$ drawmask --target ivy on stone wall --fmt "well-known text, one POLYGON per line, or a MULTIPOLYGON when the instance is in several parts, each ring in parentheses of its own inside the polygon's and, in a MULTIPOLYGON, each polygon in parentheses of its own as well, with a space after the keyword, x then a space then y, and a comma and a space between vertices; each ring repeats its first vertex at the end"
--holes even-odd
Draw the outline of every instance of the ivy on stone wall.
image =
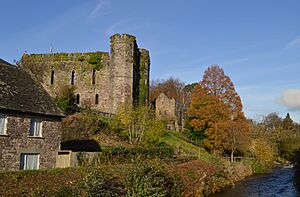
POLYGON ((139 89, 139 102, 140 104, 144 104, 146 102, 148 95, 148 93, 149 89, 147 83, 146 85, 146 80, 148 80, 148 79, 145 72, 147 72, 146 70, 148 69, 149 61, 149 55, 144 53, 141 53, 140 56, 140 66, 139 71, 140 69, 139 89))
POLYGON ((93 69, 98 70, 100 70, 102 67, 100 53, 89 53, 89 58, 88 63, 92 65, 93 65, 93 69))

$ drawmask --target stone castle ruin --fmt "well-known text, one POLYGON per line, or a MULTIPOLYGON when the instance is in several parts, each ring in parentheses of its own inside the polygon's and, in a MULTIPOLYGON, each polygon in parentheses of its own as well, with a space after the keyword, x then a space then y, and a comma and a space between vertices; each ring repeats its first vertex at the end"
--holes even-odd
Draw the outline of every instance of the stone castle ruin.
POLYGON ((75 97, 75 102, 80 106, 88 106, 101 112, 115 114, 120 104, 124 102, 129 102, 133 104, 139 103, 144 104, 148 103, 149 95, 149 77, 150 63, 149 50, 138 48, 135 37, 127 34, 116 34, 110 37, 110 53, 106 52, 69 53, 33 54, 23 54, 21 66, 28 70, 33 74, 35 79, 40 83, 52 97, 56 97, 59 88, 63 86, 74 87, 75 97))

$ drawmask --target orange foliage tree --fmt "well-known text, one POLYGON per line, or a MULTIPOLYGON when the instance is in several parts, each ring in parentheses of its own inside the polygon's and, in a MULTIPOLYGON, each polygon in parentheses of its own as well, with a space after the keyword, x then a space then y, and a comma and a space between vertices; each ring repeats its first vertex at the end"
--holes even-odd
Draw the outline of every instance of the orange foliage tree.
POLYGON ((219 100, 215 95, 211 95, 207 94, 201 86, 197 85, 192 95, 192 101, 190 106, 188 110, 188 119, 187 123, 190 128, 194 131, 198 132, 202 132, 207 137, 203 141, 205 147, 211 150, 215 153, 224 151, 225 146, 225 142, 227 135, 226 131, 228 126, 226 122, 230 120, 229 111, 226 105, 219 100))
POLYGON ((192 102, 189 111, 190 121, 189 123, 193 129, 197 128, 197 123, 202 122, 206 122, 207 127, 203 131, 207 137, 204 141, 207 147, 215 151, 217 146, 223 148, 218 148, 220 152, 225 150, 230 151, 232 161, 234 153, 239 148, 248 141, 249 131, 248 124, 243 112, 242 111, 242 105, 241 100, 235 89, 232 81, 224 72, 222 68, 217 65, 213 65, 206 70, 203 77, 203 80, 199 82, 199 86, 195 90, 192 96, 192 102), (211 117, 215 117, 215 119, 208 119, 198 113, 202 113, 203 110, 205 111, 205 116, 211 117), (196 114, 195 116, 195 110, 199 110, 196 114), (201 109, 200 105, 205 108, 205 109, 201 109))

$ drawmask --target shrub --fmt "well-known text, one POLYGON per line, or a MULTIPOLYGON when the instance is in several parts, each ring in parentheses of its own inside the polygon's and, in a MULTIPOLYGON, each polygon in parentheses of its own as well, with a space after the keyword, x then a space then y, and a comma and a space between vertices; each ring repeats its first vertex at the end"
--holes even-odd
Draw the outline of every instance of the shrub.
POLYGON ((74 197, 77 196, 98 197, 110 197, 119 196, 117 192, 117 189, 112 187, 110 183, 111 179, 103 171, 99 169, 95 169, 95 170, 88 174, 85 178, 78 182, 72 185, 67 186, 62 188, 62 189, 55 195, 61 197, 66 196, 70 196, 74 197))
POLYGON ((62 120, 63 137, 63 141, 67 141, 77 139, 87 139, 91 136, 101 131, 102 132, 108 132, 109 129, 110 131, 110 127, 108 118, 102 116, 102 115, 95 111, 89 110, 85 110, 85 111, 71 115, 62 120))
POLYGON ((102 152, 98 154, 97 161, 93 161, 96 163, 120 163, 125 162, 131 163, 133 159, 158 158, 162 159, 167 158, 172 158, 173 156, 173 149, 167 145, 163 144, 160 145, 155 147, 140 147, 126 148, 122 146, 110 147, 102 148, 102 152))
POLYGON ((140 165, 135 165, 133 169, 129 172, 126 181, 126 188, 127 192, 126 196, 181 196, 182 190, 182 184, 179 179, 170 173, 168 173, 164 167, 158 164, 153 165, 145 164, 140 165))
POLYGON ((56 93, 57 95, 55 99, 55 101, 57 105, 64 113, 66 115, 72 114, 79 111, 79 109, 74 103, 74 87, 64 86, 60 86, 57 93, 56 93))
POLYGON ((87 196, 95 197, 97 196, 106 197, 118 196, 118 194, 114 191, 112 191, 112 189, 110 186, 109 181, 110 181, 108 177, 105 173, 98 169, 96 169, 87 176, 82 180, 81 185, 82 189, 87 193, 87 196))

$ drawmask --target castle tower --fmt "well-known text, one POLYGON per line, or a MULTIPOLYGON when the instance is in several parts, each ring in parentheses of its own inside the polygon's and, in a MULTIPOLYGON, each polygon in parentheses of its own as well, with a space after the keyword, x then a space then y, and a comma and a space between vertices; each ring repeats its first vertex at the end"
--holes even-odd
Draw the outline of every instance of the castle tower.
POLYGON ((133 104, 137 102, 139 86, 138 80, 139 68, 139 50, 138 50, 135 37, 127 34, 116 34, 110 37, 110 47, 110 58, 111 67, 113 71, 113 112, 116 113, 120 104, 126 102, 133 104))
POLYGON ((149 102, 149 76, 150 64, 150 60, 149 51, 145 49, 139 49, 139 89, 139 94, 138 99, 140 104, 148 104, 149 102))

